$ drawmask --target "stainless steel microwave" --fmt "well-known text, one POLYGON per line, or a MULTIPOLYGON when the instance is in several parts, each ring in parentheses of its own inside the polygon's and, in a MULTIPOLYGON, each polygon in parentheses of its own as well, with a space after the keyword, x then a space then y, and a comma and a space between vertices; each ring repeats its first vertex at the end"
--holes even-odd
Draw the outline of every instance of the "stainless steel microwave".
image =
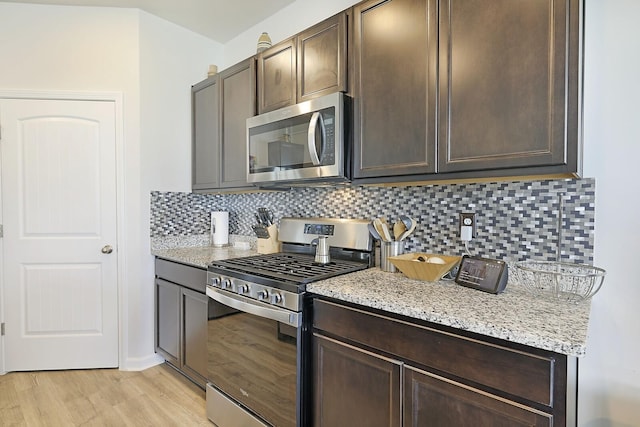
POLYGON ((350 169, 346 164, 347 123, 346 118, 349 114, 348 97, 340 92, 335 93, 253 117, 247 119, 247 160, 248 182, 261 185, 284 183, 308 183, 314 181, 347 181, 350 176, 350 169))

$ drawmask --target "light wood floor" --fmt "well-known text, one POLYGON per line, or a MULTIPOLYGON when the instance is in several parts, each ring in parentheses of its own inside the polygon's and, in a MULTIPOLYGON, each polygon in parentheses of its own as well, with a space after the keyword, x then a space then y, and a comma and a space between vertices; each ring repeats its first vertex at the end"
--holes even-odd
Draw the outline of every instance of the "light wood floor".
POLYGON ((12 372, 0 377, 0 426, 199 426, 211 426, 206 417, 204 391, 166 365, 162 364, 140 372, 127 372, 113 369, 27 372, 12 372))

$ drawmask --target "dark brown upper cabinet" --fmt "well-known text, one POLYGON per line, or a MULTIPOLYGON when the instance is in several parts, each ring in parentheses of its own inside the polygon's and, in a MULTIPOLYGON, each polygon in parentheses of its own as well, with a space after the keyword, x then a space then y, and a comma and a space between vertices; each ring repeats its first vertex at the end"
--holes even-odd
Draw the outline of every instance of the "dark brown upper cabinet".
POLYGON ((258 54, 258 113, 260 114, 321 96, 329 93, 346 90, 347 72, 346 54, 347 48, 347 13, 340 13, 300 33, 294 37, 281 42, 258 54))
POLYGON ((220 157, 220 129, 219 76, 215 75, 191 87, 192 88, 192 191, 202 191, 219 187, 220 183, 219 171, 220 157))
POLYGON ((247 181, 248 155, 247 151, 246 120, 256 114, 255 59, 252 57, 222 72, 220 77, 221 119, 222 126, 221 135, 221 147, 220 184, 221 188, 236 188, 252 186, 247 181))
POLYGON ((438 172, 472 171, 523 168, 530 168, 532 173, 578 173, 578 63, 580 2, 576 0, 529 0, 516 2, 509 0, 441 0, 439 19, 440 44, 439 49, 439 154, 438 172))
POLYGON ((192 87, 192 115, 193 119, 192 130, 192 190, 197 192, 248 187, 247 174, 246 119, 256 114, 256 82, 255 58, 251 57, 197 84, 192 87))
POLYGON ((582 0, 372 0, 355 5, 353 15, 353 46, 352 50, 354 111, 354 178, 359 182, 384 182, 547 174, 579 175, 581 171, 580 120, 580 61, 582 0))
POLYGON ((346 33, 347 29, 347 13, 340 13, 300 33, 297 37, 297 102, 301 102, 331 93, 347 90, 347 65, 346 61, 347 43, 346 33))
POLYGON ((258 55, 258 113, 260 114, 278 109, 286 106, 295 104, 296 94, 296 48, 295 39, 288 39, 271 47, 258 55))
POLYGON ((353 95, 354 102, 354 178, 363 178, 434 173, 436 169, 436 149, 437 17, 436 0, 373 0, 356 5, 353 12, 354 30, 352 55, 354 71, 353 95))

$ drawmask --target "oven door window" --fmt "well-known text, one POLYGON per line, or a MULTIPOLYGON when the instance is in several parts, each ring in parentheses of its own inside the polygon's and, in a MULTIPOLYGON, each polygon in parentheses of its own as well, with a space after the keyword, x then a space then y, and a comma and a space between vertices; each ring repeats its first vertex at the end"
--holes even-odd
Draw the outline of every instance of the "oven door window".
POLYGON ((276 122, 266 124, 249 129, 249 173, 273 172, 307 168, 318 166, 329 166, 335 164, 335 136, 334 132, 335 118, 335 106, 315 112, 311 112, 276 122))
POLYGON ((230 315, 208 320, 208 379, 215 386, 270 423, 277 426, 296 426, 296 376, 297 329, 275 321, 242 312, 238 312, 230 315))

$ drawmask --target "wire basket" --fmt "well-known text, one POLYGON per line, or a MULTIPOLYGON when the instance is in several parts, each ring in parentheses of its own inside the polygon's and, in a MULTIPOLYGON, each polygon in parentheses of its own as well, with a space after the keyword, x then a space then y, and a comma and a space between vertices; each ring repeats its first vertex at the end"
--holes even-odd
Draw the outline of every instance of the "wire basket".
POLYGON ((545 261, 525 261, 516 263, 516 276, 514 281, 521 284, 533 294, 570 302, 577 303, 589 299, 599 291, 603 283, 606 271, 597 267, 585 265, 545 261))

